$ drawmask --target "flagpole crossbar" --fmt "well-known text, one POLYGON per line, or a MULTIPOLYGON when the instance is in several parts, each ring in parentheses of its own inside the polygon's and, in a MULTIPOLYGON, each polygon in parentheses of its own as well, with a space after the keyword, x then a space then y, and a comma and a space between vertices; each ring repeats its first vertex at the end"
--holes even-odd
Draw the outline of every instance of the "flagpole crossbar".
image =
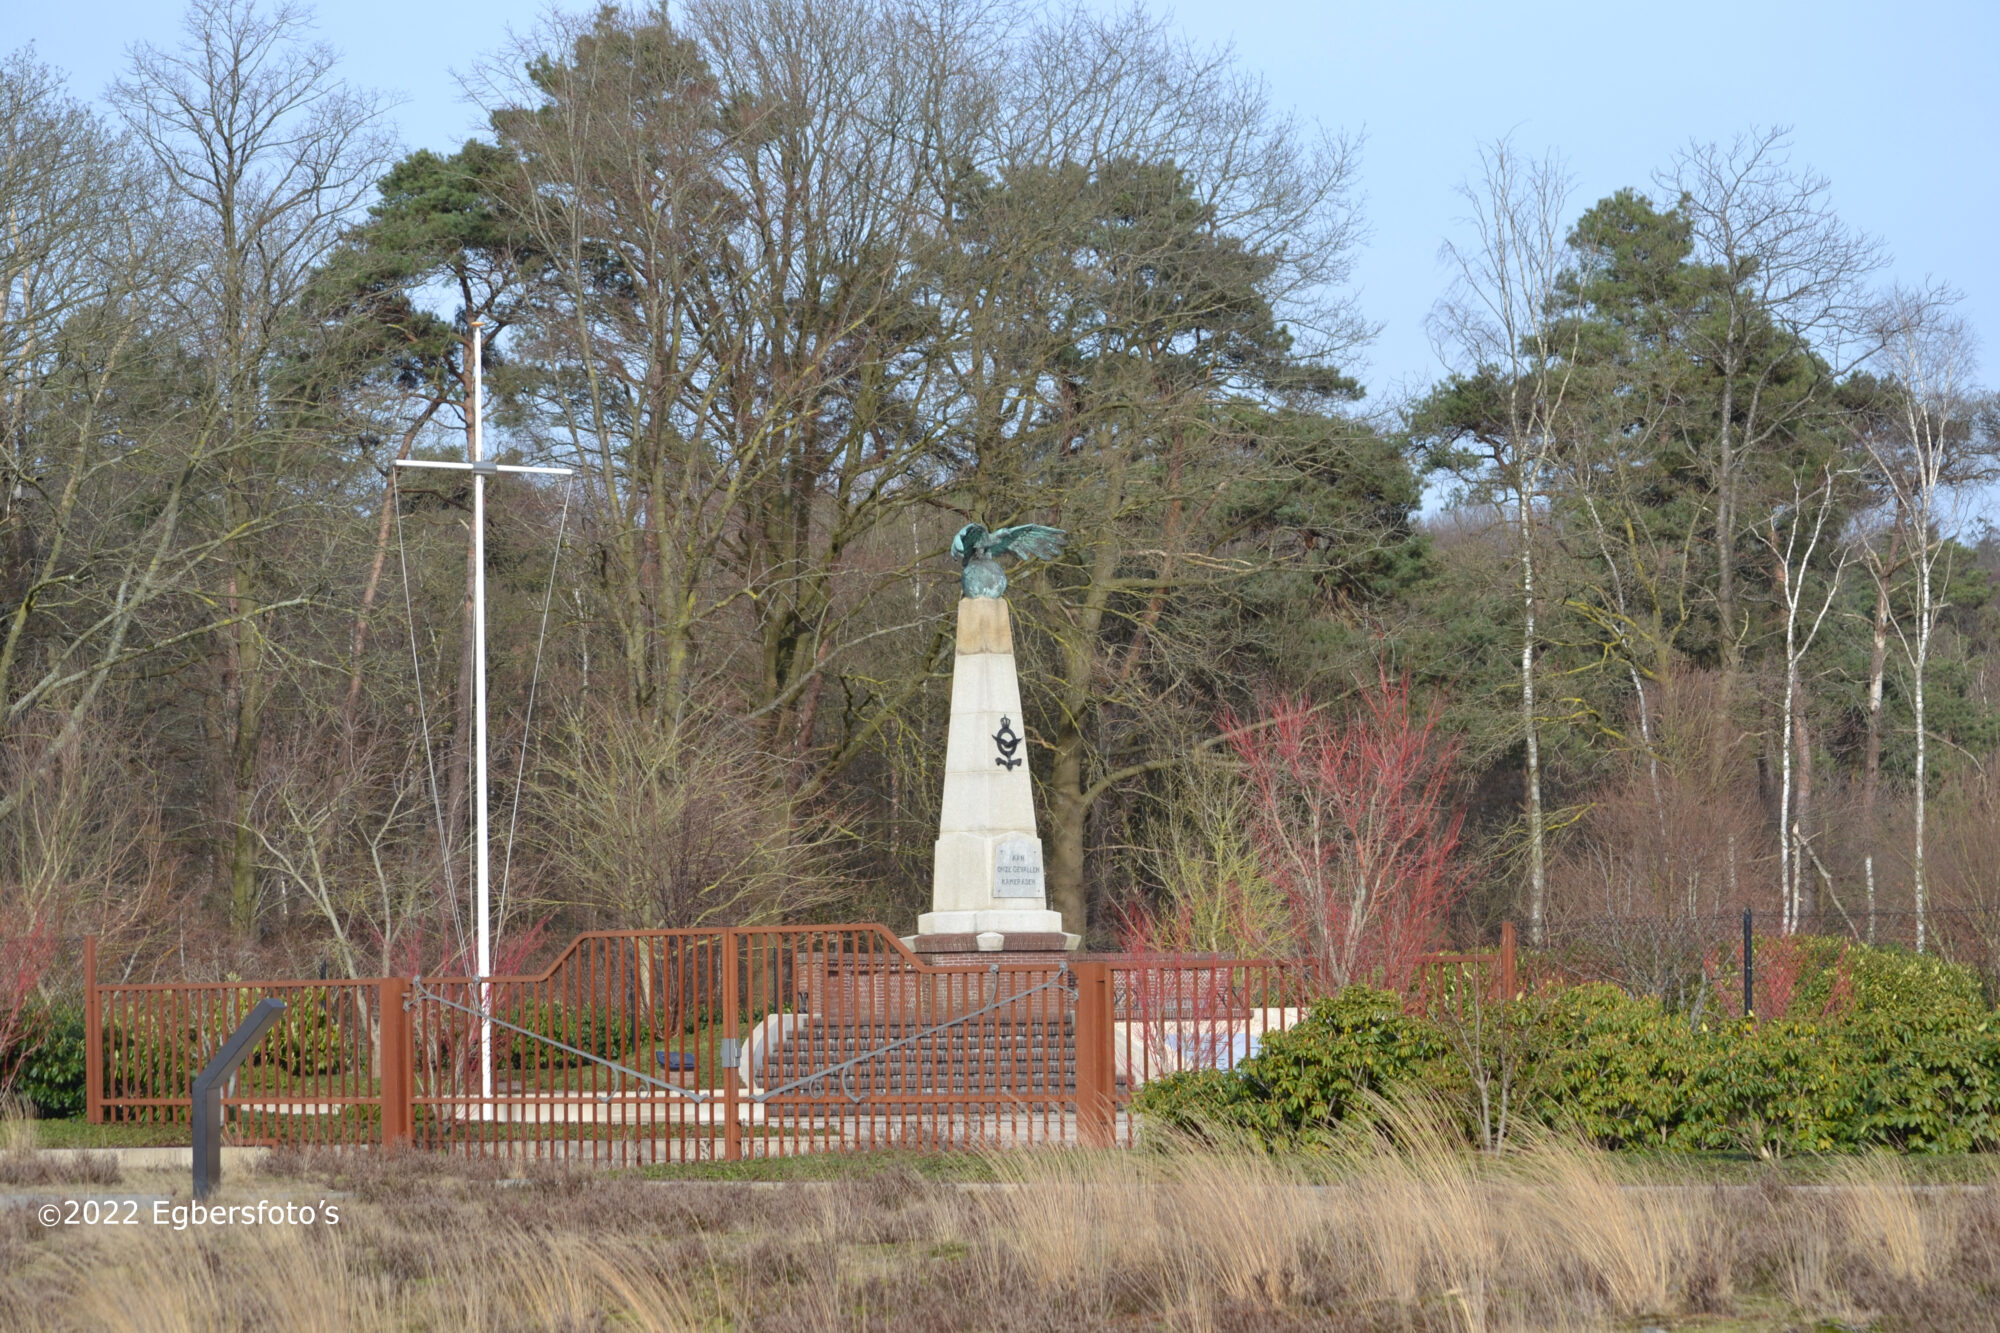
POLYGON ((501 464, 488 461, 471 462, 413 459, 397 459, 394 466, 400 467, 463 471, 467 471, 482 475, 509 474, 526 474, 568 477, 573 475, 573 469, 565 467, 514 465, 501 464))

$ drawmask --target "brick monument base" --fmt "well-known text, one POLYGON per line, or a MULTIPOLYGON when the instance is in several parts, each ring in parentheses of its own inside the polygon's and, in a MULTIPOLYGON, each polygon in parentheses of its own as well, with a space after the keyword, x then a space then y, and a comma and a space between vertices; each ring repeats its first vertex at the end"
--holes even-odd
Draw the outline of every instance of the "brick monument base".
POLYGON ((1056 963, 1072 952, 1072 938, 1062 931, 1048 932, 1000 932, 920 934, 903 938, 904 942, 925 962, 934 965, 959 966, 1006 962, 1056 963))

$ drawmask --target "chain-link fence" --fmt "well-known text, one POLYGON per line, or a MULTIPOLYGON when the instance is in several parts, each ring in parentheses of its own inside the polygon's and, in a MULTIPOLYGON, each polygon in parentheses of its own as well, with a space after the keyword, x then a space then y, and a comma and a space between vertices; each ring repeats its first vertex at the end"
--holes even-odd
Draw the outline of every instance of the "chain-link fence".
MULTIPOLYGON (((1604 915, 1550 920, 1538 949, 1531 943, 1537 967, 1569 980, 1610 982, 1629 992, 1656 997, 1676 1007, 1691 1002, 1721 967, 1738 972, 1745 926, 1743 912, 1723 914, 1604 915)), ((1821 913, 1799 919, 1787 933, 1777 912, 1754 912, 1750 929, 1759 937, 1790 934, 1847 940, 1879 947, 1916 950, 1920 933, 1924 952, 1977 970, 1990 995, 2000 995, 2000 909, 1952 908, 1925 912, 1879 911, 1871 914, 1821 913)))

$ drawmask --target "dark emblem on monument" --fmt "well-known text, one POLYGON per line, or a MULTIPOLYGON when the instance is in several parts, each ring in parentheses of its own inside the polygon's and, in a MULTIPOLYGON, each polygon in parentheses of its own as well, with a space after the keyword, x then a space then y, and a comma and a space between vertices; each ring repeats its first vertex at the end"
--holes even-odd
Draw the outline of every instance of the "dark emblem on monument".
POLYGON ((1015 756, 1020 746, 1021 738, 1012 730, 1010 718, 1003 716, 999 729, 993 736, 999 751, 999 756, 995 761, 996 765, 1010 771, 1025 761, 1015 756))
POLYGON ((962 590, 966 598, 1000 598, 1006 590, 1008 578, 996 559, 1000 555, 1011 554, 1021 559, 1033 558, 1052 559, 1061 552, 1066 538, 1064 530, 1037 524, 1017 525, 990 531, 978 524, 968 524, 956 533, 950 552, 963 565, 962 590))

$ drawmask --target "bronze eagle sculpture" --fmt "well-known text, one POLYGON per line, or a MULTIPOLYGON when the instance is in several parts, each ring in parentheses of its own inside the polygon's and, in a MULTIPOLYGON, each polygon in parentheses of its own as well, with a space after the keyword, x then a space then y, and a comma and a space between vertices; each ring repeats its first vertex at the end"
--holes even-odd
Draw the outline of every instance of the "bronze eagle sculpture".
POLYGON ((951 553, 963 566, 961 581, 963 595, 968 598, 1000 598, 1007 588, 1007 576, 995 557, 1009 553, 1021 559, 1032 558, 1050 559, 1061 553, 1067 535, 1062 529, 1036 524, 1015 525, 990 531, 977 523, 964 526, 953 539, 951 553))

